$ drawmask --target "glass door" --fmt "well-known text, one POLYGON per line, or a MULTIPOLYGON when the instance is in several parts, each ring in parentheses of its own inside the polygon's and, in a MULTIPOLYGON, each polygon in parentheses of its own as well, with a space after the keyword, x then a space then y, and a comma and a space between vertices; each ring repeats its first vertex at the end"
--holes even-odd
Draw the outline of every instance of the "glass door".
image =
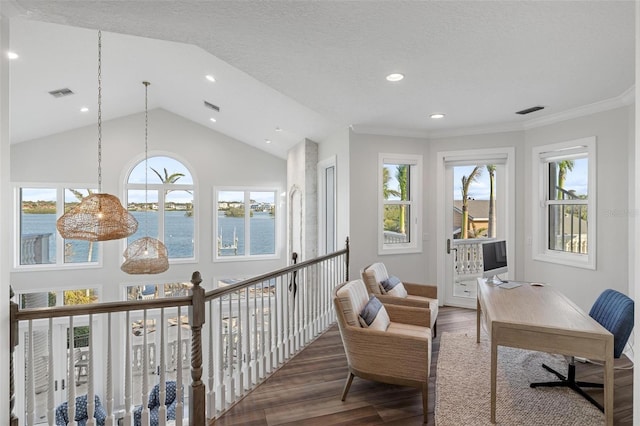
POLYGON ((493 155, 476 155, 472 154, 443 156, 441 197, 443 210, 438 213, 443 218, 439 244, 439 250, 445 253, 443 258, 444 303, 449 305, 476 308, 476 300, 477 278, 483 276, 482 243, 492 239, 509 239, 509 191, 514 185, 509 185, 510 177, 508 173, 508 157, 500 152, 493 155))

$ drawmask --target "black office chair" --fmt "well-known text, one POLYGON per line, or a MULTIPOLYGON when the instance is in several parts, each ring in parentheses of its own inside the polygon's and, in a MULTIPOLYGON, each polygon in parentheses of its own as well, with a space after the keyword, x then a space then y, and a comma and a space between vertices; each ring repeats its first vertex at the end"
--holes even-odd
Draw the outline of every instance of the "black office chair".
MULTIPOLYGON (((620 358, 634 325, 634 301, 627 296, 617 291, 610 289, 606 289, 598 298, 588 314, 605 328, 614 335, 614 358, 620 358)), ((575 360, 572 355, 569 362, 567 378, 543 363, 543 368, 556 375, 561 381, 534 383, 529 384, 532 388, 539 387, 569 387, 589 401, 604 412, 603 407, 584 391, 580 387, 593 387, 602 388, 604 384, 600 383, 584 382, 575 380, 575 360)))

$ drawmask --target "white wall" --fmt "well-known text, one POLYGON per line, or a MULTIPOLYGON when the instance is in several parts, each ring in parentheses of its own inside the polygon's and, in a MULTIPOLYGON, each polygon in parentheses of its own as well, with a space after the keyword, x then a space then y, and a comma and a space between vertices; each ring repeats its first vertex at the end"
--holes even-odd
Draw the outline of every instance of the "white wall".
POLYGON ((628 258, 630 223, 629 213, 635 212, 633 201, 629 199, 630 186, 634 175, 629 162, 631 106, 615 109, 542 127, 520 131, 433 139, 429 140, 389 136, 350 134, 350 204, 351 258, 352 276, 357 276, 361 268, 375 261, 383 261, 390 271, 402 271, 402 278, 408 281, 436 282, 437 270, 436 218, 440 207, 436 202, 436 164, 438 152, 503 147, 515 147, 515 194, 516 199, 515 218, 515 253, 514 272, 517 279, 548 282, 566 294, 587 312, 599 294, 606 288, 614 288, 626 294, 630 293, 630 271, 628 258), (531 176, 531 159, 533 146, 580 138, 587 136, 597 136, 597 232, 598 248, 597 269, 593 271, 532 260, 530 241, 532 231, 531 222, 532 195, 531 176), (423 217, 424 229, 423 254, 377 256, 377 156, 379 152, 424 154, 424 202, 423 217))
MULTIPOLYGON (((286 189, 286 161, 158 108, 149 112, 149 155, 160 154, 172 155, 190 167, 198 190, 195 201, 199 255, 197 263, 172 265, 167 272, 156 275, 127 275, 119 269, 124 248, 123 241, 102 242, 104 268, 63 271, 31 272, 11 272, 11 283, 18 289, 34 288, 53 289, 102 285, 104 301, 121 298, 122 294, 118 284, 144 282, 148 283, 188 281, 193 270, 202 272, 204 288, 211 288, 214 278, 219 278, 255 275, 283 267, 286 263, 283 238, 280 242, 280 259, 242 262, 213 262, 214 232, 212 223, 214 186, 263 187, 278 189, 279 229, 284 232, 286 213, 286 198, 281 195, 286 189)), ((97 183, 97 142, 95 125, 11 146, 11 182, 15 184, 51 182, 70 184, 97 183)), ((103 123, 102 165, 103 175, 103 191, 116 195, 123 199, 123 185, 128 168, 144 158, 144 114, 136 114, 103 123)))
POLYGON ((524 244, 524 279, 551 283, 567 295, 582 308, 588 310, 601 292, 607 288, 613 288, 627 294, 629 290, 628 249, 629 225, 628 215, 631 207, 629 203, 629 167, 628 158, 629 124, 629 107, 623 107, 542 127, 531 129, 525 133, 525 155, 527 159, 524 165, 526 184, 523 189, 524 199, 522 220, 525 233, 525 241, 529 241, 532 234, 531 213, 533 198, 531 181, 531 150, 535 146, 566 141, 591 136, 596 136, 597 176, 597 230, 597 249, 596 270, 571 267, 532 260, 531 244, 524 244))
MULTIPOLYGON (((424 253, 378 256, 378 249, 378 153, 394 153, 418 155, 424 155, 427 145, 424 139, 352 133, 350 137, 350 214, 351 248, 350 257, 351 279, 359 278, 361 269, 372 263, 379 261, 384 262, 390 274, 396 275, 408 282, 425 282, 427 276, 435 276, 435 263, 427 259, 424 253)), ((423 173, 423 188, 429 188, 432 182, 426 179, 427 173, 423 173)), ((427 223, 428 219, 423 214, 423 223, 427 223)))
MULTIPOLYGON (((2 7, 4 2, 0 2, 0 52, 4 53, 0 56, 0 201, 1 205, 7 205, 11 198, 11 192, 9 182, 9 148, 10 144, 9 111, 9 66, 6 54, 9 48, 9 20, 3 13, 2 7)), ((11 284, 9 272, 11 240, 5 236, 10 234, 12 218, 9 209, 3 208, 0 212, 0 235, 4 236, 0 242, 0 295, 0 341, 9 342, 9 284, 11 284)), ((5 384, 0 390, 0 413, 9 413, 9 386, 5 384)), ((2 377, 6 377, 9 370, 9 350, 2 350, 0 354, 0 367, 4 373, 2 377)), ((9 415, 4 414, 6 423, 9 415)))
POLYGON ((319 162, 335 156, 336 162, 336 172, 337 192, 336 196, 337 226, 336 248, 340 249, 344 248, 346 238, 350 236, 350 224, 349 220, 350 204, 349 200, 350 188, 350 178, 349 146, 350 142, 349 137, 349 129, 346 128, 322 141, 319 145, 318 156, 319 162))

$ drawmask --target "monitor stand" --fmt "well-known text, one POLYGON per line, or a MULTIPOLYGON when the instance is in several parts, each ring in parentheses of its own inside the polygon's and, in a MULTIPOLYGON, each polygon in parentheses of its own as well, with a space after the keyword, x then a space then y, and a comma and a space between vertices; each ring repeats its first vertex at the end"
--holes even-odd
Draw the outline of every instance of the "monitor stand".
POLYGON ((506 282, 508 281, 504 281, 501 279, 496 275, 492 276, 494 277, 488 278, 486 279, 486 283, 492 285, 496 285, 496 286, 506 282))

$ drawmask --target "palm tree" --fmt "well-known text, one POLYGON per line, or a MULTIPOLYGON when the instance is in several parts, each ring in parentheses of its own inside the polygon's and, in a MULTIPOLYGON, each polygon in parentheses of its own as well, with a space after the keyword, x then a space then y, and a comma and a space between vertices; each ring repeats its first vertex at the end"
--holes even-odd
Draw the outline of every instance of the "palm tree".
MULTIPOLYGON (((398 165, 396 169, 396 179, 398 180, 400 191, 400 200, 403 201, 407 199, 407 175, 408 169, 407 165, 398 165)), ((403 203, 400 206, 399 228, 401 234, 406 234, 405 213, 406 207, 403 203)))
POLYGON ((475 166, 471 173, 467 176, 462 176, 462 189, 461 187, 462 195, 462 217, 461 238, 464 239, 468 238, 468 196, 469 188, 471 183, 477 180, 483 170, 479 166, 475 166))
POLYGON ((397 190, 391 189, 389 187, 389 182, 391 179, 390 173, 388 168, 384 167, 383 170, 383 196, 385 200, 389 199, 392 196, 398 196, 400 195, 397 190))
POLYGON ((490 238, 495 238, 496 234, 496 228, 495 205, 495 177, 496 165, 486 165, 486 168, 489 174, 490 184, 490 197, 489 202, 488 223, 488 227, 487 236, 490 238))
POLYGON ((152 167, 148 167, 158 176, 162 183, 167 184, 171 184, 176 183, 181 177, 185 177, 183 173, 172 173, 170 176, 166 168, 164 168, 164 177, 156 170, 152 167))
POLYGON ((557 183, 558 195, 557 199, 564 199, 563 191, 567 173, 568 171, 572 171, 574 166, 574 160, 563 160, 557 163, 558 171, 557 183))

